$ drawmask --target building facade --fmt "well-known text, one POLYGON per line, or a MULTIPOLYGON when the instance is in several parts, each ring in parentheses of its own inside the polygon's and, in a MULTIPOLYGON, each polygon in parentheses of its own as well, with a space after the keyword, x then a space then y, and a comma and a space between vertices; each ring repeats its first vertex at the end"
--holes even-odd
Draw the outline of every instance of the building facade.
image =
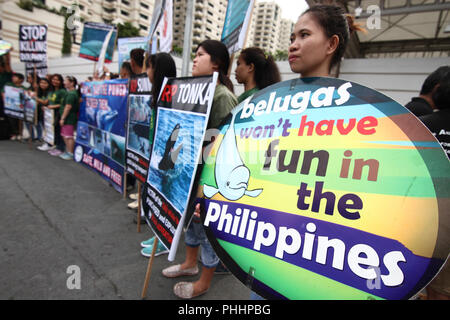
POLYGON ((292 33, 294 28, 294 24, 295 23, 290 20, 286 19, 281 19, 280 30, 278 38, 278 45, 277 50, 282 51, 288 51, 288 49, 290 45, 290 37, 292 33))
MULTIPOLYGON (((194 15, 193 20, 191 40, 192 41, 191 46, 194 50, 203 40, 209 39, 220 40, 226 14, 226 10, 228 2, 227 0, 194 0, 193 15, 194 15)), ((187 6, 187 0, 173 0, 173 45, 180 47, 183 47, 185 23, 187 6)))
MULTIPOLYGON (((48 28, 47 43, 47 54, 48 58, 61 57, 61 50, 63 42, 64 17, 58 13, 62 7, 67 8, 73 12, 76 19, 72 19, 71 23, 75 24, 82 19, 86 21, 114 24, 128 22, 140 29, 141 36, 147 35, 153 10, 154 0, 77 0, 78 7, 72 7, 74 0, 39 0, 40 5, 32 7, 27 10, 18 6, 15 0, 0 0, 0 18, 1 24, 0 37, 4 40, 12 43, 14 49, 11 53, 11 58, 13 62, 17 62, 19 54, 18 30, 20 24, 33 25, 47 24, 48 28)), ((82 23, 79 23, 80 27, 77 31, 76 36, 76 41, 80 43, 82 35, 82 23)), ((79 46, 72 45, 72 55, 78 55, 79 50, 79 46)))
MULTIPOLYGON (((252 17, 244 47, 257 46, 263 49, 267 52, 276 53, 277 50, 286 51, 290 43, 290 37, 294 24, 291 20, 282 19, 281 12, 281 8, 274 2, 261 2, 255 1, 252 17)), ((228 0, 194 0, 193 22, 191 40, 191 46, 194 51, 200 42, 206 39, 213 39, 220 40, 225 18, 228 0)), ((183 47, 187 2, 186 0, 173 0, 173 8, 174 46, 183 47)))
MULTIPOLYGON (((2 25, 0 36, 5 40, 12 43, 14 48, 18 48, 18 29, 20 24, 41 24, 46 23, 48 27, 48 58, 60 57, 63 39, 64 16, 56 13, 63 7, 73 10, 74 16, 78 17, 84 21, 98 22, 110 24, 129 22, 140 30, 141 37, 147 35, 152 16, 155 0, 76 0, 78 7, 72 6, 75 0, 39 0, 41 7, 34 6, 31 13, 19 7, 15 0, 0 0, 0 18, 2 25)), ((289 38, 293 28, 293 22, 281 18, 281 8, 274 2, 256 2, 253 11, 252 18, 244 47, 257 46, 270 53, 276 53, 277 50, 286 51, 289 45, 289 38)), ((211 39, 220 40, 225 18, 228 0, 194 0, 194 6, 191 45, 193 51, 202 40, 211 39)), ((187 0, 173 0, 173 45, 183 48, 187 0)), ((82 23, 79 23, 80 27, 76 34, 76 41, 80 43, 82 34, 82 23)), ((18 60, 18 50, 14 50, 11 54, 13 61, 18 60)), ((72 46, 72 55, 78 55, 79 46, 72 46)))
POLYGON ((255 5, 254 14, 256 20, 255 20, 253 45, 259 47, 267 52, 275 53, 278 48, 279 41, 278 40, 280 32, 281 24, 281 9, 276 3, 272 2, 260 2, 255 5))
POLYGON ((280 6, 273 1, 269 2, 256 2, 253 14, 253 27, 251 41, 246 44, 259 47, 268 52, 273 54, 277 52, 277 50, 282 51, 286 51, 290 43, 290 36, 292 32, 294 24, 292 21, 282 18, 282 12, 280 6))

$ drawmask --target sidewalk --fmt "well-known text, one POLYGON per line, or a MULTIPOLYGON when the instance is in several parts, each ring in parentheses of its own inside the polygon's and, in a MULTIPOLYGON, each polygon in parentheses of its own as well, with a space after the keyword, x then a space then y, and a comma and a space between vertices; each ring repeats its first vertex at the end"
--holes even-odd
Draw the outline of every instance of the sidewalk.
MULTIPOLYGON (((11 299, 114 299, 139 300, 149 259, 140 255, 140 242, 153 236, 148 226, 141 226, 141 233, 137 233, 133 219, 135 212, 126 208, 130 200, 126 200, 95 173, 73 161, 66 161, 37 150, 35 143, 31 150, 29 144, 15 141, 0 141, 0 299, 6 300, 11 299), (66 282, 73 283, 73 272, 66 273, 69 266, 78 266, 81 273, 80 281, 81 289, 69 289, 66 282)), ((161 274, 161 270, 169 265, 166 255, 155 257, 147 297, 152 300, 178 299, 171 290, 177 281, 194 281, 197 277, 166 279, 161 274)), ((215 275, 209 293, 196 299, 238 300, 250 298, 250 290, 231 275, 215 275)), ((183 237, 176 256, 176 263, 183 261, 185 250, 183 237)))

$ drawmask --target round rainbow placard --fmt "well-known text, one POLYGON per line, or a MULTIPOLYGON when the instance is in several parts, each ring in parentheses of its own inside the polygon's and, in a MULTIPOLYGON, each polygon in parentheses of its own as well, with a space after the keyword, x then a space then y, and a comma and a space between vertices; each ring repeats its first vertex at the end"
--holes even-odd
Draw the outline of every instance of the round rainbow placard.
POLYGON ((209 146, 196 197, 202 205, 202 222, 212 245, 224 263, 238 279, 257 293, 268 299, 409 299, 426 286, 440 270, 448 257, 450 245, 448 232, 450 224, 450 163, 439 143, 423 124, 405 108, 383 94, 353 82, 330 78, 307 78, 282 82, 262 90, 236 107, 220 129, 217 139, 209 146))
POLYGON ((0 40, 0 56, 1 56, 7 53, 11 50, 12 46, 11 43, 7 42, 3 40, 0 40))

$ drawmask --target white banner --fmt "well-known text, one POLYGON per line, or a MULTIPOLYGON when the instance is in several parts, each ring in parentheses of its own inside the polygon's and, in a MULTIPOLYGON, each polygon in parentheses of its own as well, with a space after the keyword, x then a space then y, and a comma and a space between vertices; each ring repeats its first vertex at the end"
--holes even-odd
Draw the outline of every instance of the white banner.
POLYGON ((165 6, 164 11, 159 24, 160 36, 160 52, 169 52, 172 50, 173 30, 173 0, 165 0, 165 6))
POLYGON ((44 129, 43 140, 47 143, 51 145, 54 145, 54 121, 55 119, 54 114, 54 110, 52 109, 45 108, 44 111, 44 129))

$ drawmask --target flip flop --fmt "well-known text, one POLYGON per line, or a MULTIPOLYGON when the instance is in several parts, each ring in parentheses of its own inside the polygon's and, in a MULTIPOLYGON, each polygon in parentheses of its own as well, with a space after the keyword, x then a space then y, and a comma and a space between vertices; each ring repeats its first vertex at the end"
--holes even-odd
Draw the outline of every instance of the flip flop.
POLYGON ((162 273, 165 277, 172 278, 183 276, 192 276, 198 274, 199 271, 198 266, 191 268, 180 270, 181 266, 179 263, 178 265, 174 265, 167 268, 162 271, 162 273))
POLYGON ((174 287, 174 294, 178 297, 182 299, 191 299, 199 296, 204 294, 209 290, 207 289, 205 290, 196 294, 194 294, 194 287, 192 282, 178 282, 174 287))

